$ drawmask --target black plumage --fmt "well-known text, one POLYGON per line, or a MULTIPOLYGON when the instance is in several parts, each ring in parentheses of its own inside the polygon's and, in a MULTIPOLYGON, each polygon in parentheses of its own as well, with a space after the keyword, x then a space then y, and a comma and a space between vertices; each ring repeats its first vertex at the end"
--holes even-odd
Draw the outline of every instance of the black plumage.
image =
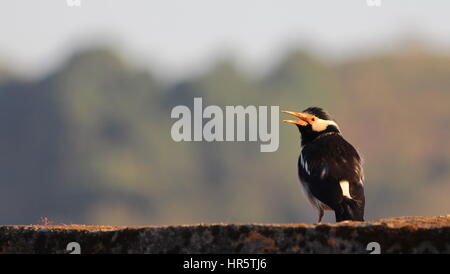
POLYGON ((285 120, 285 122, 296 124, 301 134, 302 140, 301 151, 298 162, 298 174, 303 187, 307 196, 310 201, 319 211, 319 223, 321 220, 325 210, 334 210, 337 222, 347 220, 363 221, 365 201, 363 185, 364 176, 360 156, 354 147, 344 139, 336 122, 332 120, 328 114, 320 108, 309 108, 300 113, 284 111, 301 119, 299 120, 285 120))

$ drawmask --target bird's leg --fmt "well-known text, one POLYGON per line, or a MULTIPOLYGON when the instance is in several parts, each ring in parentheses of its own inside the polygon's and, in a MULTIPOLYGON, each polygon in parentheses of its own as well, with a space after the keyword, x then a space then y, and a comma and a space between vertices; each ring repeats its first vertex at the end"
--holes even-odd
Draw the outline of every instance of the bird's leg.
POLYGON ((324 211, 321 207, 319 210, 319 218, 318 223, 321 223, 321 221, 324 215, 324 211))

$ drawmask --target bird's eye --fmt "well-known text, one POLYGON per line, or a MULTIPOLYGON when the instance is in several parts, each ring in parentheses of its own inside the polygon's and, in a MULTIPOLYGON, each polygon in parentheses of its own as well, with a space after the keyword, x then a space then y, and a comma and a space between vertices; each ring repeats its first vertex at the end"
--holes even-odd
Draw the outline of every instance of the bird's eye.
POLYGON ((314 122, 315 120, 315 118, 310 119, 314 122))

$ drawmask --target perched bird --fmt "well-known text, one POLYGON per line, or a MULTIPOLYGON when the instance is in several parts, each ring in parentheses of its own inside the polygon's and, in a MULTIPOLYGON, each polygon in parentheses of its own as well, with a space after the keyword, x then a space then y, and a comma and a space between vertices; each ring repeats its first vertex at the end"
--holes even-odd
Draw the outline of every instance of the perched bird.
POLYGON ((301 135, 301 150, 298 162, 298 174, 305 193, 312 205, 318 209, 319 213, 319 222, 321 222, 325 210, 332 210, 335 212, 336 222, 347 220, 364 221, 364 213, 365 199, 363 185, 364 176, 360 156, 354 147, 344 139, 338 125, 323 109, 316 107, 311 107, 301 112, 281 111, 299 118, 299 120, 283 120, 283 122, 294 124, 298 127, 301 135))

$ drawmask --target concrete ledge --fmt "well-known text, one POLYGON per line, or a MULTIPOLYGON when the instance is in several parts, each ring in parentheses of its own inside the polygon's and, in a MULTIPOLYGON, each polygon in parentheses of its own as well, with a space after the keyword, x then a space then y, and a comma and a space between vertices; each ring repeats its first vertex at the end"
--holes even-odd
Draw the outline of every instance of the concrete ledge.
POLYGON ((450 215, 438 217, 408 217, 385 219, 369 222, 351 222, 315 224, 210 224, 167 226, 123 227, 72 225, 62 226, 0 226, 0 253, 69 253, 66 249, 68 243, 73 242, 79 243, 82 253, 369 253, 366 246, 371 242, 377 242, 381 248, 381 253, 450 253, 450 215))

